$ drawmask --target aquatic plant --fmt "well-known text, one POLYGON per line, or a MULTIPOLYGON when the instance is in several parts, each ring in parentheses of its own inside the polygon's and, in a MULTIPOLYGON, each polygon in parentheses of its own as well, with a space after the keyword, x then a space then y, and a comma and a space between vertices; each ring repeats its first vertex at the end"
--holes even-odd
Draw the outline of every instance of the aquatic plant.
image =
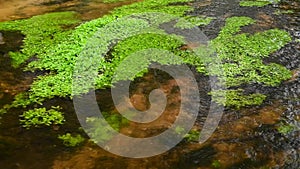
POLYGON ((64 123, 64 117, 62 113, 56 110, 60 108, 58 107, 52 107, 52 109, 46 110, 46 108, 36 108, 25 112, 21 115, 19 116, 21 117, 20 121, 23 127, 27 128, 28 129, 33 126, 34 127, 39 127, 45 125, 45 126, 56 125, 60 125, 64 123))
POLYGON ((280 0, 243 0, 241 1, 240 2, 240 6, 250 7, 253 6, 261 7, 267 5, 272 4, 276 4, 280 2, 280 0))
POLYGON ((110 140, 113 135, 114 132, 118 131, 123 127, 127 125, 128 125, 129 121, 125 118, 119 114, 113 114, 106 112, 102 112, 104 119, 99 117, 90 117, 86 119, 87 128, 89 128, 86 131, 91 138, 93 138, 92 141, 96 143, 97 143, 100 141, 106 141, 110 140), (111 127, 112 128, 105 127, 101 127, 104 126, 104 123, 108 123, 111 127))
MULTIPOLYGON (((15 61, 15 66, 25 62, 27 58, 35 57, 34 61, 31 61, 25 69, 30 71, 41 70, 47 70, 52 72, 43 76, 39 76, 31 86, 29 93, 23 93, 18 95, 13 103, 9 106, 5 106, 6 109, 21 106, 25 107, 30 104, 35 103, 42 103, 45 99, 52 98, 56 96, 63 97, 71 97, 72 89, 71 85, 72 80, 73 68, 76 58, 83 49, 88 39, 100 28, 116 19, 133 13, 146 12, 160 12, 169 13, 176 16, 180 16, 193 9, 189 6, 185 5, 171 5, 171 3, 182 2, 188 2, 188 0, 166 0, 162 1, 149 0, 117 8, 108 15, 105 16, 80 25, 74 30, 61 32, 60 24, 77 23, 77 20, 74 20, 74 13, 70 12, 56 13, 36 16, 26 20, 5 22, 0 23, 0 30, 20 30, 26 37, 24 40, 24 44, 22 51, 26 51, 19 54, 12 54, 15 61), (31 26, 26 27, 26 25, 36 25, 33 29, 31 26)), ((109 86, 109 79, 101 79, 101 83, 102 88, 109 86)), ((126 31, 126 27, 139 19, 129 21, 119 28, 126 31)))
POLYGON ((293 131, 295 127, 296 126, 294 126, 290 124, 285 124, 281 122, 280 124, 279 122, 279 125, 277 129, 279 133, 286 135, 287 134, 293 131))
POLYGON ((77 146, 82 143, 85 139, 79 134, 75 135, 77 136, 72 136, 71 133, 67 133, 63 135, 59 135, 58 138, 58 139, 62 140, 64 145, 68 147, 73 147, 77 146))
MULTIPOLYGON (((187 134, 183 136, 186 141, 190 142, 194 141, 198 141, 200 136, 200 132, 197 130, 193 129, 191 130, 187 133, 187 134)), ((185 129, 183 127, 177 126, 175 129, 175 133, 179 134, 180 136, 183 132, 184 134, 185 129)))
POLYGON ((233 108, 240 109, 238 108, 254 105, 260 105, 265 100, 266 96, 262 94, 258 93, 250 94, 244 94, 242 89, 240 89, 234 90, 230 89, 228 90, 223 90, 211 91, 210 94, 214 96, 214 101, 224 106, 231 107, 235 107, 233 108))
POLYGON ((189 133, 184 136, 185 139, 190 142, 191 141, 197 141, 195 142, 199 141, 200 133, 199 131, 195 130, 190 130, 189 133))
POLYGON ((252 35, 245 33, 239 33, 242 26, 246 26, 255 23, 255 21, 248 17, 232 17, 227 19, 226 20, 226 24, 221 30, 217 38, 213 39, 211 42, 223 64, 223 72, 219 72, 219 70, 210 71, 211 75, 218 75, 226 81, 227 90, 215 91, 211 91, 211 94, 217 97, 213 97, 214 101, 227 106, 238 108, 251 105, 260 105, 266 97, 263 94, 255 93, 249 95, 245 95, 242 88, 236 88, 244 84, 256 84, 254 83, 270 86, 277 86, 283 81, 289 79, 291 76, 291 72, 283 66, 275 63, 265 64, 262 59, 269 56, 272 53, 278 50, 292 40, 288 32, 277 29, 271 29, 263 32, 259 32, 252 35), (234 87, 236 89, 229 89, 234 87))
MULTIPOLYGON (((153 33, 150 32, 131 37, 120 42, 115 40, 111 36, 125 37, 132 31, 137 31, 143 29, 149 25, 148 21, 138 18, 131 18, 123 22, 107 25, 116 19, 133 13, 146 12, 162 12, 178 16, 183 16, 185 12, 192 10, 192 7, 176 2, 187 2, 190 0, 167 0, 161 1, 149 0, 117 8, 108 15, 82 24, 78 26, 73 30, 66 30, 60 25, 72 25, 78 23, 78 20, 74 19, 74 13, 64 12, 61 16, 57 13, 38 16, 25 20, 4 22, 0 23, 0 29, 9 30, 20 30, 25 34, 24 45, 19 58, 19 54, 11 57, 15 58, 17 65, 25 62, 25 60, 34 56, 36 59, 28 63, 26 70, 34 71, 39 70, 46 70, 50 73, 37 77, 28 92, 18 94, 12 104, 4 107, 7 110, 13 107, 25 107, 31 104, 42 104, 45 99, 50 99, 54 97, 67 97, 72 98, 72 78, 74 67, 77 57, 84 48, 88 40, 101 28, 105 26, 110 33, 104 32, 98 42, 92 42, 96 44, 105 42, 113 47, 111 51, 111 56, 106 56, 99 61, 99 71, 100 73, 96 79, 96 89, 111 87, 112 83, 112 77, 116 68, 124 58, 136 51, 150 47, 164 49, 182 57, 185 63, 196 67, 199 72, 214 76, 225 75, 223 79, 228 87, 233 87, 237 88, 241 85, 255 83, 272 86, 280 85, 279 84, 290 77, 290 72, 282 66, 274 63, 268 64, 263 63, 262 59, 272 53, 279 49, 289 42, 291 38, 287 32, 276 29, 269 30, 252 35, 245 33, 240 33, 240 27, 255 23, 253 19, 246 17, 234 17, 226 19, 226 23, 217 38, 211 40, 211 45, 216 51, 219 57, 223 62, 223 73, 218 70, 212 70, 208 73, 205 69, 204 58, 196 57, 194 53, 188 50, 183 50, 179 48, 184 44, 177 35, 167 35, 159 29, 159 25, 169 21, 173 18, 160 18, 148 15, 146 17, 152 17, 152 22, 158 25, 153 33), (46 25, 40 30, 25 26, 33 21, 35 25, 46 25), (60 20, 56 22, 52 23, 52 20, 60 20), (18 29, 14 27, 21 25, 18 29), (157 31, 160 34, 154 35, 157 31), (117 42, 112 43, 112 39, 117 42), (66 19, 57 19, 61 17, 66 19)), ((266 98, 261 94, 255 93, 248 96, 244 94, 242 90, 238 89, 233 90, 229 89, 227 94, 222 91, 218 94, 216 90, 211 93, 221 96, 227 96, 228 101, 215 99, 218 103, 238 108, 245 106, 260 104, 266 98)), ((100 54, 108 52, 108 46, 97 46, 97 52, 100 54)), ((78 88, 79 94, 86 92, 90 89, 88 84, 85 88, 78 88)), ((203 21, 194 17, 186 16, 191 21, 196 23, 203 21)), ((163 64, 170 64, 171 62, 164 60, 156 60, 156 62, 163 64)), ((88 53, 94 55, 94 50, 88 51, 88 53)))
POLYGON ((221 164, 219 160, 213 160, 212 164, 210 164, 214 167, 212 168, 220 168, 221 166, 221 164))
POLYGON ((175 25, 175 27, 184 29, 188 29, 198 26, 202 26, 207 25, 214 19, 210 17, 206 17, 192 16, 188 15, 188 16, 183 17, 183 19, 179 19, 179 20, 175 25), (187 25, 187 21, 189 22, 187 25))
POLYGON ((68 27, 79 23, 80 21, 76 16, 76 12, 55 12, 57 13, 52 13, 36 16, 31 17, 33 18, 28 19, 12 21, 2 22, 0 24, 0 30, 19 31, 27 37, 23 40, 23 44, 22 48, 20 52, 10 52, 9 54, 12 59, 13 66, 17 67, 28 59, 32 57, 38 56, 45 53, 49 53, 49 50, 51 46, 59 44, 62 41, 66 40, 66 37, 72 32, 66 31, 68 27))
POLYGON ((127 0, 103 0, 103 3, 112 3, 123 2, 127 0))
POLYGON ((295 13, 294 10, 288 10, 278 9, 273 13, 277 15, 286 14, 291 14, 295 13))

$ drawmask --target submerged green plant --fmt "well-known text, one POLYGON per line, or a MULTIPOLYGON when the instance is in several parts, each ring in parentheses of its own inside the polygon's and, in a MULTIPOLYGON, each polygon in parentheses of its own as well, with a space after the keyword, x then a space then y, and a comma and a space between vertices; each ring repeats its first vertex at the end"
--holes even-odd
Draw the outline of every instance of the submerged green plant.
POLYGON ((190 130, 192 131, 188 131, 190 132, 183 137, 188 141, 197 141, 195 142, 199 141, 200 133, 199 131, 195 130, 190 130))
POLYGON ((52 109, 46 110, 46 108, 38 108, 31 110, 29 110, 25 112, 21 115, 19 116, 21 117, 20 121, 23 127, 27 128, 28 129, 33 126, 34 127, 39 127, 44 125, 49 126, 53 124, 54 125, 60 125, 64 123, 64 117, 62 113, 56 110, 60 108, 58 107, 52 107, 52 109))
POLYGON ((13 66, 17 67, 28 59, 32 57, 38 56, 50 52, 51 46, 56 45, 60 43, 65 40, 67 36, 72 32, 67 30, 67 28, 80 22, 80 20, 78 20, 75 12, 55 12, 57 13, 52 13, 36 16, 31 17, 33 18, 27 19, 14 21, 0 22, 0 30, 19 31, 26 36, 23 41, 24 43, 20 52, 10 52, 9 54, 12 59, 13 66))
MULTIPOLYGON (((82 24, 71 30, 67 30, 61 25, 72 25, 78 23, 73 12, 56 13, 37 16, 25 20, 4 22, 0 22, 0 30, 19 30, 26 36, 21 53, 10 56, 15 57, 16 65, 23 63, 29 58, 34 56, 36 59, 28 63, 26 70, 34 71, 39 70, 46 70, 51 73, 37 77, 28 92, 18 94, 12 104, 4 107, 5 111, 13 107, 26 107, 31 104, 42 104, 46 99, 50 99, 56 97, 67 97, 72 98, 72 79, 76 60, 85 47, 91 37, 101 28, 105 27, 107 32, 98 32, 102 36, 95 39, 94 45, 98 49, 89 49, 86 54, 93 56, 110 53, 103 58, 97 60, 99 74, 96 79, 96 89, 111 87, 115 68, 129 55, 137 51, 152 47, 167 50, 183 58, 184 63, 191 65, 196 67, 199 73, 205 73, 212 76, 221 76, 229 88, 234 87, 234 90, 229 89, 227 94, 221 91, 222 95, 215 90, 211 93, 221 96, 226 96, 229 101, 219 100, 217 96, 215 101, 221 104, 238 108, 245 106, 260 104, 266 98, 262 94, 254 93, 248 96, 243 94, 239 87, 244 84, 258 83, 263 85, 274 86, 278 85, 284 80, 288 79, 291 75, 289 71, 284 67, 278 64, 273 63, 267 64, 263 63, 262 59, 287 44, 291 39, 290 35, 286 32, 278 29, 273 29, 251 35, 246 33, 240 33, 240 27, 255 23, 253 19, 246 17, 236 17, 228 18, 218 37, 211 41, 211 45, 216 51, 223 64, 224 73, 217 69, 207 71, 205 67, 211 61, 197 57, 192 51, 179 49, 183 44, 179 36, 172 35, 168 35, 163 31, 159 29, 160 25, 167 22, 172 21, 172 17, 160 18, 154 15, 148 14, 144 16, 133 17, 127 20, 121 20, 113 24, 109 24, 117 19, 134 13, 149 12, 158 12, 170 14, 181 18, 185 13, 192 10, 192 7, 179 2, 189 2, 189 0, 164 0, 160 1, 152 0, 147 0, 117 8, 108 15, 82 24), (151 24, 156 25, 156 27, 141 34, 126 39, 120 42, 117 40, 130 35, 134 32, 149 27, 149 22, 142 18, 151 18, 151 24), (112 46, 111 51, 107 46, 112 46), (107 44, 101 46, 97 44, 107 44)), ((201 18, 188 16, 187 19, 196 25, 204 21, 201 18)), ((179 64, 179 62, 171 62, 171 59, 167 60, 158 59, 153 61, 163 64, 179 64)), ((78 94, 84 93, 89 91, 90 84, 86 84, 84 88, 78 88, 78 94)), ((81 69, 85 69, 89 65, 83 65, 81 69)), ((135 77, 127 76, 128 80, 135 77)), ((206 19, 204 22, 208 23, 210 19, 206 19)), ((126 80, 123 77, 118 80, 126 80)), ((148 66, 143 63, 141 66, 148 66)), ((137 75, 141 75, 144 71, 137 75)))
POLYGON ((278 3, 281 1, 279 0, 243 0, 241 1, 240 2, 240 6, 250 7, 253 6, 261 7, 267 5, 271 4, 278 3))
POLYGON ((196 26, 202 26, 207 25, 214 19, 210 17, 206 17, 190 16, 186 16, 184 17, 182 18, 184 19, 179 19, 179 21, 175 24, 175 28, 176 27, 184 29, 188 29, 192 28, 196 26), (186 22, 188 21, 189 23, 186 22))
POLYGON ((96 143, 102 142, 103 141, 107 141, 111 139, 116 131, 118 131, 123 127, 127 125, 129 121, 125 118, 119 114, 111 114, 106 112, 102 112, 102 114, 104 117, 105 118, 91 117, 87 118, 86 121, 88 128, 86 131, 91 138, 92 141, 96 143), (106 124, 103 123, 107 123, 109 124, 111 128, 106 127, 102 127, 106 124))
POLYGON ((239 108, 254 105, 260 105, 265 100, 266 96, 262 94, 258 93, 250 94, 247 95, 243 94, 243 90, 241 89, 237 89, 239 90, 223 90, 213 91, 209 93, 214 96, 214 101, 224 106, 233 107, 239 109, 239 108))
POLYGON ((127 0, 103 0, 104 3, 112 3, 123 2, 127 0))
MULTIPOLYGON (((193 141, 198 141, 200 136, 200 132, 197 130, 193 129, 191 130, 186 134, 184 136, 185 139, 190 142, 193 141)), ((185 131, 186 130, 182 127, 178 126, 175 128, 175 133, 179 134, 180 135, 184 133, 185 131)))
POLYGON ((255 93, 248 95, 243 94, 243 88, 231 89, 230 88, 236 88, 244 84, 260 84, 268 86, 277 86, 283 81, 289 79, 291 76, 291 72, 283 66, 278 64, 273 63, 265 64, 262 59, 269 56, 272 53, 278 50, 292 40, 288 32, 277 29, 271 29, 263 32, 259 32, 252 35, 245 33, 240 33, 240 27, 255 23, 255 21, 248 17, 233 17, 227 19, 225 24, 217 38, 213 39, 211 42, 223 64, 222 68, 224 72, 221 72, 217 69, 210 72, 211 75, 217 75, 225 81, 226 86, 230 89, 218 91, 211 91, 212 99, 217 102, 226 106, 238 108, 245 107, 243 106, 257 105, 261 104, 266 97, 263 94, 255 93))
POLYGON ((85 139, 79 134, 75 135, 77 136, 73 136, 69 133, 67 133, 63 135, 59 135, 58 138, 58 139, 62 140, 64 145, 68 147, 74 147, 82 143, 85 139))
POLYGON ((285 135, 293 131, 295 127, 296 126, 294 126, 290 124, 288 124, 280 123, 278 129, 277 127, 278 132, 285 135))
POLYGON ((295 13, 294 10, 286 10, 278 9, 273 13, 277 15, 286 14, 291 14, 295 13))
POLYGON ((212 163, 213 168, 220 168, 221 166, 221 164, 219 160, 214 160, 212 163))

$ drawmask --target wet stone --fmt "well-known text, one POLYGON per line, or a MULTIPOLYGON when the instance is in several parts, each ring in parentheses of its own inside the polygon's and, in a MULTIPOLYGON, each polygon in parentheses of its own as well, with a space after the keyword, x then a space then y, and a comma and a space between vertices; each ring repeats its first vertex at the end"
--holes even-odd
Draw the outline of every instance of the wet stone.
POLYGON ((3 35, 0 31, 0 45, 5 44, 3 36, 3 35))

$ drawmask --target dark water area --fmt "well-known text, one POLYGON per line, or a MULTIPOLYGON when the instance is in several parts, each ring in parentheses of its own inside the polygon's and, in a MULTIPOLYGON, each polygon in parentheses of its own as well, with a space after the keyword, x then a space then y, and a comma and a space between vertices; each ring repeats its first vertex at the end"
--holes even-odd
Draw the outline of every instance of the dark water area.
MULTIPOLYGON (((243 86, 246 92, 257 91, 267 95, 267 99, 262 105, 250 107, 239 110, 226 109, 219 126, 210 139, 203 144, 192 142, 183 141, 168 152, 149 158, 133 159, 117 156, 107 152, 89 141, 85 141, 81 146, 73 148, 66 147, 56 136, 68 132, 81 134, 84 138, 89 138, 83 131, 79 130, 80 126, 71 100, 63 98, 55 98, 44 103, 48 108, 52 105, 61 105, 67 123, 59 127, 44 127, 27 130, 19 125, 19 116, 23 111, 14 108, 11 113, 2 115, 0 127, 0 168, 7 169, 38 169, 42 168, 65 169, 114 169, 125 168, 130 169, 134 168, 183 169, 205 169, 216 168, 212 164, 221 163, 219 168, 238 169, 263 169, 267 168, 282 169, 299 169, 300 165, 300 73, 300 1, 284 0, 279 5, 269 5, 261 8, 253 7, 240 7, 237 0, 214 0, 199 1, 189 3, 197 9, 191 15, 203 15, 216 18, 207 26, 200 27, 210 40, 215 38, 220 30, 224 25, 226 18, 233 16, 248 16, 257 20, 255 24, 243 28, 242 32, 252 33, 273 28, 283 29, 289 32, 292 36, 293 41, 264 60, 265 63, 275 62, 283 65, 293 71, 293 78, 276 87, 267 87, 256 84, 243 86), (294 130, 286 135, 277 131, 279 123, 290 124, 296 126, 294 130), (294 13, 276 15, 276 10, 293 10, 294 13)), ((5 2, 0 0, 0 11, 1 15, 0 21, 25 18, 46 12, 72 10, 79 12, 84 20, 90 20, 101 16, 115 7, 133 2, 116 3, 108 5, 95 1, 53 0, 44 1, 40 0, 14 1, 5 2)), ((170 108, 166 110, 163 117, 154 124, 146 124, 140 129, 133 123, 120 130, 123 134, 146 137, 154 133, 160 132, 170 123, 174 121, 169 114, 177 109, 180 102, 176 81, 164 74, 150 71, 144 77, 136 80, 131 86, 131 99, 137 99, 134 106, 143 109, 148 106, 147 93, 156 88, 160 88, 168 94, 170 108), (159 85, 152 83, 159 81, 159 85)), ((12 68, 8 52, 20 50, 24 36, 17 32, 1 32, 5 43, 0 45, 0 106, 10 102, 17 93, 28 90, 33 80, 39 73, 23 72, 22 68, 12 68)), ((197 75, 196 79, 200 88, 201 100, 200 115, 197 120, 195 128, 201 128, 209 107, 210 97, 205 94, 210 90, 208 86, 208 77, 197 75)), ((110 89, 96 91, 98 102, 101 110, 108 111, 116 111, 111 96, 110 89)))

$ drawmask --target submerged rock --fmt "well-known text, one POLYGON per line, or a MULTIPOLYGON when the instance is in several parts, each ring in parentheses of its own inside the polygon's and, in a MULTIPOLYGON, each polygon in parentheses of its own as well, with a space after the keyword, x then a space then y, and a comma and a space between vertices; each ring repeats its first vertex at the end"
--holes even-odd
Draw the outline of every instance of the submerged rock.
POLYGON ((3 36, 1 32, 0 33, 0 45, 3 44, 5 44, 3 36))
POLYGON ((292 71, 292 76, 288 81, 288 82, 292 82, 296 80, 297 80, 297 79, 300 75, 300 68, 298 68, 293 70, 292 71))

